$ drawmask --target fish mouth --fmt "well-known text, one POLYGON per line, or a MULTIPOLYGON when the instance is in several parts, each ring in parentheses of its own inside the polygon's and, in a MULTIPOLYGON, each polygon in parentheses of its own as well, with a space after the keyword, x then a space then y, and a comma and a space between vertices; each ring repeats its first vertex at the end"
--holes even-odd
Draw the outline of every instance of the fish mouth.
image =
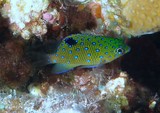
POLYGON ((130 52, 131 50, 131 49, 128 45, 126 53, 130 52))

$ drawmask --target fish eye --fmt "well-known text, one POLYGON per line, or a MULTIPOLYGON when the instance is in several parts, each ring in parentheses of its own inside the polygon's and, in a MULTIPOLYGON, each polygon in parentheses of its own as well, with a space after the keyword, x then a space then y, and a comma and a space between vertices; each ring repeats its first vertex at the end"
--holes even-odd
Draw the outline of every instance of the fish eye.
POLYGON ((117 48, 119 49, 116 49, 116 52, 119 54, 123 54, 124 52, 125 51, 121 48, 117 48))

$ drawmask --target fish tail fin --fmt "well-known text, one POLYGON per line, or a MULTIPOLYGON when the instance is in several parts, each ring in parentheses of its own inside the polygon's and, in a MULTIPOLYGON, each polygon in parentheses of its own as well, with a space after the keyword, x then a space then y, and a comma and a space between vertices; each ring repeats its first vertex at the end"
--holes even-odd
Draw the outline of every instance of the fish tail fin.
POLYGON ((31 52, 28 54, 29 58, 29 59, 31 63, 34 67, 43 67, 44 66, 52 63, 50 57, 50 55, 43 53, 34 52, 31 52))
POLYGON ((51 59, 53 54, 56 53, 58 47, 60 43, 60 41, 52 42, 53 41, 46 43, 36 42, 39 44, 34 44, 28 47, 26 51, 26 54, 28 58, 32 64, 33 66, 40 67, 47 65, 52 63, 52 60, 51 59))

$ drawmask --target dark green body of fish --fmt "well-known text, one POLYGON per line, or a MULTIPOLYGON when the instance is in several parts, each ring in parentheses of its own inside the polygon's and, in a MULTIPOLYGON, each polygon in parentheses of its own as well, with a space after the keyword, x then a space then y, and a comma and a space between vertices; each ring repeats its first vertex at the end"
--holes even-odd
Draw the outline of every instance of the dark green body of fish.
POLYGON ((66 72, 74 68, 75 67, 80 66, 83 68, 87 68, 96 67, 99 65, 104 64, 110 62, 119 57, 130 51, 130 47, 126 45, 122 39, 108 37, 104 36, 100 36, 84 34, 73 34, 75 35, 71 35, 62 40, 62 41, 59 45, 56 52, 53 54, 48 55, 48 59, 49 63, 51 63, 55 64, 53 68, 52 73, 56 73, 57 74, 66 72))

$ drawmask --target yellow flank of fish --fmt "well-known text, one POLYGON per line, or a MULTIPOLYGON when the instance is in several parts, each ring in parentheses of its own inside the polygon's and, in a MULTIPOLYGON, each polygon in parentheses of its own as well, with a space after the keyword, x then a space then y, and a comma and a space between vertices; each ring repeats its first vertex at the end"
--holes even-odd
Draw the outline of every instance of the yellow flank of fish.
POLYGON ((75 67, 80 66, 87 68, 91 67, 95 67, 101 64, 104 64, 110 62, 119 57, 123 55, 128 52, 129 52, 130 48, 130 47, 127 46, 122 39, 107 37, 103 36, 99 36, 83 34, 76 34, 67 37, 61 42, 56 52, 56 53, 49 55, 50 62, 54 63, 55 65, 54 70, 53 68, 53 73, 60 73, 65 72, 75 67))

